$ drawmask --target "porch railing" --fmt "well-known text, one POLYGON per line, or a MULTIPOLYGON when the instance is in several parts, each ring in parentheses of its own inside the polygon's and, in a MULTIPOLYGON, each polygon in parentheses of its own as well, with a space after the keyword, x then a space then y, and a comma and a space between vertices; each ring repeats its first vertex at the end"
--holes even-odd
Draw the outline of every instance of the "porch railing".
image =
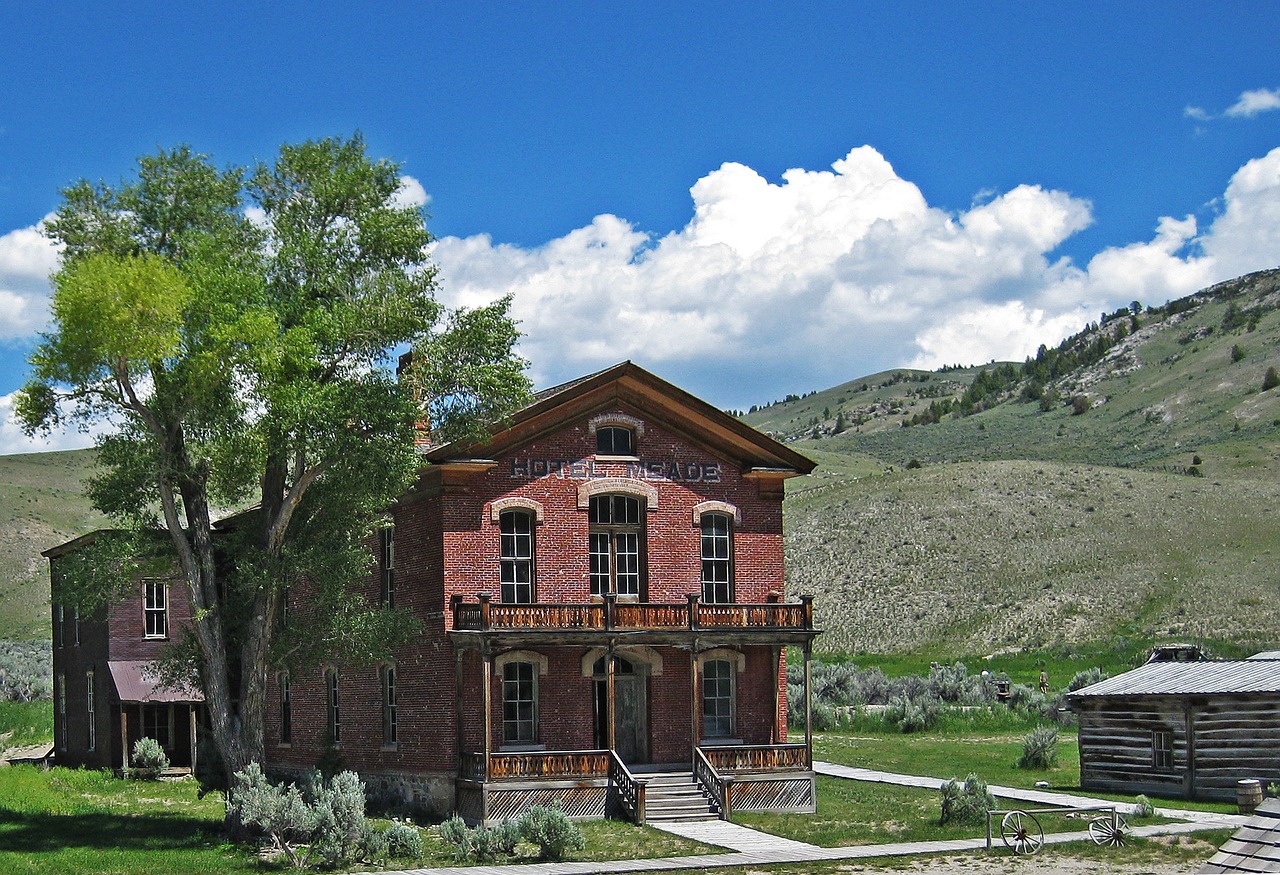
POLYGON ((694 779, 715 805, 720 819, 727 821, 732 817, 731 798, 733 777, 726 775, 721 775, 700 748, 694 748, 693 773, 694 779))
POLYGON ((635 777, 614 751, 609 751, 609 780, 621 806, 636 824, 643 825, 646 821, 646 781, 635 777))
POLYGON ((773 745, 737 745, 708 747, 700 749, 711 766, 718 772, 761 772, 799 770, 807 770, 811 768, 809 749, 805 744, 777 744, 773 745))
POLYGON ((460 777, 476 780, 500 781, 504 780, 597 778, 608 777, 610 773, 610 752, 606 750, 586 751, 554 751, 498 752, 490 754, 487 771, 483 752, 464 753, 460 758, 459 771, 460 777))
POLYGON ((494 603, 489 593, 479 593, 476 602, 466 602, 461 595, 454 595, 451 601, 454 629, 469 631, 535 630, 712 630, 736 628, 762 628, 786 630, 813 630, 812 596, 801 596, 799 603, 770 602, 763 604, 709 604, 701 602, 697 594, 690 594, 682 604, 618 602, 616 596, 610 594, 601 602, 585 604, 563 604, 543 603, 521 604, 494 603))

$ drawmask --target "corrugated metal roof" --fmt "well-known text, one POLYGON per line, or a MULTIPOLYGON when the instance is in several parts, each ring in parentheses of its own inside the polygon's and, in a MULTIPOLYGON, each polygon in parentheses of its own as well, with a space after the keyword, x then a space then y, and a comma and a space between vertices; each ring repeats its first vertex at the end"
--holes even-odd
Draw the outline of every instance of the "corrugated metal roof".
POLYGON ((1263 651, 1247 658, 1251 660, 1280 660, 1280 650, 1274 650, 1270 651, 1263 651))
POLYGON ((202 702, 204 698, 201 692, 195 689, 185 687, 176 689, 160 686, 153 663, 149 661, 109 661, 108 665, 119 699, 123 702, 132 703, 145 702, 164 703, 170 702, 179 703, 202 702))
POLYGON ((1153 662, 1069 694, 1070 698, 1089 698, 1115 696, 1236 694, 1280 692, 1280 660, 1251 659, 1247 660, 1179 662, 1153 662))

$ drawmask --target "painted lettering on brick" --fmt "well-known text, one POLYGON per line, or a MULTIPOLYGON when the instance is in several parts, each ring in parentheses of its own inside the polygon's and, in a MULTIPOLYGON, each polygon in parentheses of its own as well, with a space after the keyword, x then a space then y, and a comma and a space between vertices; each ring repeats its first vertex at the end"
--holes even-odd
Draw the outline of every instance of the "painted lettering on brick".
MULTIPOLYGON (((616 465, 601 464, 598 468, 595 460, 585 459, 576 460, 520 458, 513 457, 510 461, 509 479, 538 479, 551 477, 574 480, 588 480, 617 476, 616 465)), ((684 461, 675 459, 668 461, 649 461, 643 460, 625 463, 624 477, 649 481, 703 483, 716 484, 721 482, 722 470, 719 462, 684 461)))

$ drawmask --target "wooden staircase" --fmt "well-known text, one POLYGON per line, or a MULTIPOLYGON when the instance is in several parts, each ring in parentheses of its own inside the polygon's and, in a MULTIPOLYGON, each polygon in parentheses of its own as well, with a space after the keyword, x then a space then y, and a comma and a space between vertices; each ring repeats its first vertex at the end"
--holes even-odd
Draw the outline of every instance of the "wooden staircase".
POLYGON ((690 771, 676 771, 646 772, 636 775, 646 780, 645 815, 647 821, 707 821, 720 819, 716 807, 696 782, 690 771))

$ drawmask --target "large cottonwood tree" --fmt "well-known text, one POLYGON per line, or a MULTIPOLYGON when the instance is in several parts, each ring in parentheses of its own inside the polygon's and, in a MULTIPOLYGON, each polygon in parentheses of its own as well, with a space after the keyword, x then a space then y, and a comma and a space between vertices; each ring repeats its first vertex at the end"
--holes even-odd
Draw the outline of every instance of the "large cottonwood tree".
MULTIPOLYGON (((405 619, 353 595, 350 586, 369 570, 368 536, 415 475, 414 424, 431 421, 438 440, 473 434, 527 398, 528 387, 506 301, 478 310, 446 312, 435 299, 436 273, 427 256, 428 235, 420 209, 401 203, 399 166, 369 158, 360 136, 283 146, 274 163, 224 171, 184 147, 141 158, 135 177, 116 185, 72 184, 45 232, 62 247, 62 263, 53 278, 52 326, 31 357, 32 378, 19 397, 18 412, 28 431, 109 421, 116 428, 99 443, 99 469, 90 487, 94 504, 135 535, 150 533, 190 588, 194 625, 186 647, 175 647, 170 665, 198 671, 217 748, 229 773, 263 757, 264 684, 271 664, 330 650, 352 659, 381 658, 407 627, 405 619), (304 635, 278 623, 284 592, 301 580, 315 604, 304 635), (409 346, 415 365, 398 379, 389 371, 391 353, 409 346), (232 526, 214 530, 216 508, 244 508, 232 526)), ((65 574, 63 599, 92 608, 119 594, 147 538, 104 539, 65 574)))

